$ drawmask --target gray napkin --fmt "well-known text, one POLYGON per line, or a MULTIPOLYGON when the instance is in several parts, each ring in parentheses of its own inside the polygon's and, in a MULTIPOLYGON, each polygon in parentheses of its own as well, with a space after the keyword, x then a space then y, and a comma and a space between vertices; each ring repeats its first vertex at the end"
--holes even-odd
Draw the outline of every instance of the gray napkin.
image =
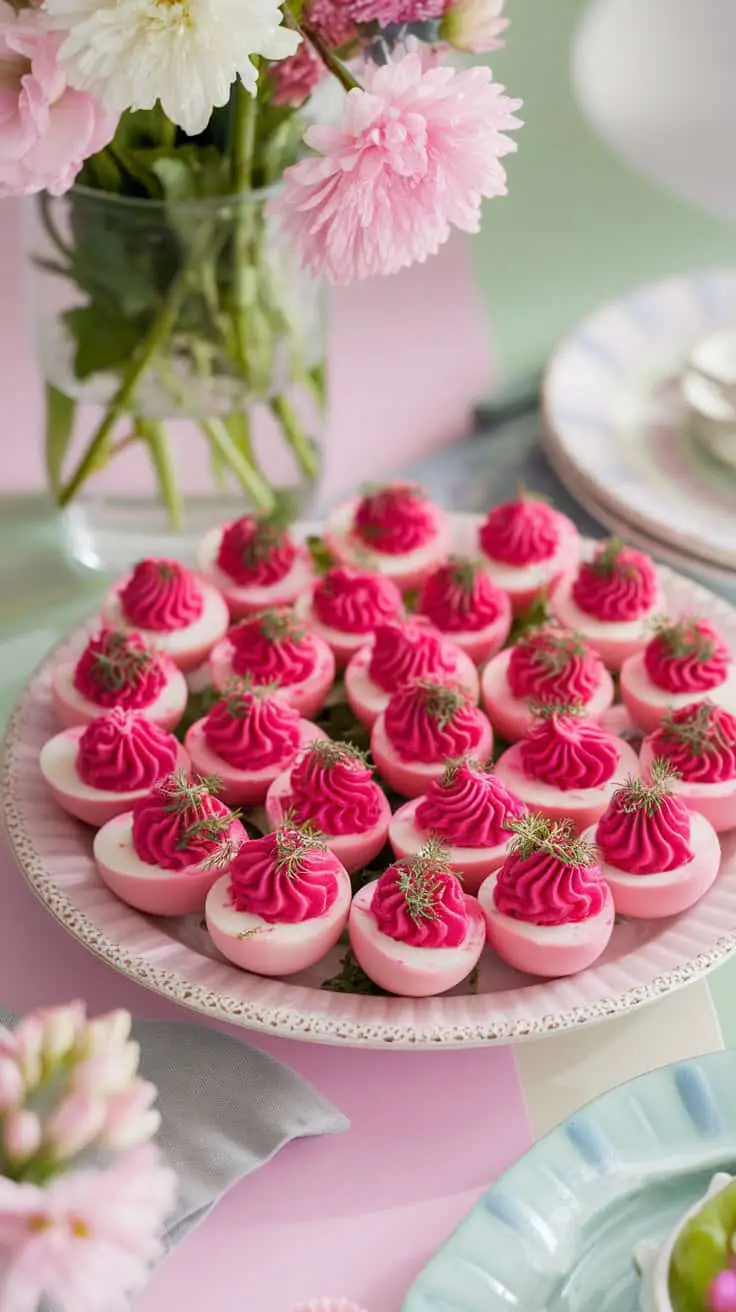
MULTIPOLYGON (((300 1077, 259 1050, 203 1026, 185 1022, 134 1021, 133 1036, 141 1045, 141 1074, 158 1086, 162 1126, 156 1140, 180 1180, 177 1207, 167 1226, 166 1241, 169 1249, 179 1243, 207 1214, 230 1185, 269 1161, 284 1145, 295 1139, 342 1132, 349 1124, 344 1116, 300 1077)), ((12 1028, 18 1017, 0 1008, 0 1023, 12 1028)))

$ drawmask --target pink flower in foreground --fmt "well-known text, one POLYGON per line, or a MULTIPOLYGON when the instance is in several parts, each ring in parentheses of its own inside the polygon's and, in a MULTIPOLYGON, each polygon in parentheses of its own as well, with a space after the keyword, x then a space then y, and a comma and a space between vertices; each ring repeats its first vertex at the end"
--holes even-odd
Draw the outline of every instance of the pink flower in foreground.
POLYGON ((393 24, 415 24, 439 17, 445 8, 446 0, 348 0, 348 7, 355 23, 365 23, 376 22, 383 27, 393 24))
POLYGON ((436 253, 455 227, 471 233, 479 230, 482 199, 506 194, 506 175, 499 159, 517 147, 504 133, 520 125, 514 114, 521 102, 509 99, 485 66, 459 71, 443 65, 423 69, 421 57, 413 51, 392 64, 367 69, 365 90, 355 89, 347 94, 341 126, 312 126, 304 139, 317 154, 286 169, 284 190, 273 208, 294 240, 303 266, 341 283, 378 274, 389 274, 436 253))
POLYGON ((103 113, 91 95, 69 88, 57 62, 57 53, 64 37, 45 30, 43 14, 31 9, 16 13, 10 5, 0 0, 0 196, 28 194, 45 189, 55 195, 61 194, 71 186, 85 159, 108 143, 114 134, 117 118, 103 113))
POLYGON ((175 1178, 150 1144, 124 1156, 107 1169, 76 1171, 58 1177, 44 1188, 0 1178, 0 1261, 3 1267, 2 1312, 35 1312, 44 1293, 55 1306, 82 1312, 119 1312, 128 1307, 128 1296, 141 1288, 149 1275, 149 1266, 162 1252, 159 1234, 175 1200, 175 1178))
POLYGON ((456 0, 445 11, 441 27, 441 37, 459 50, 471 53, 486 53, 503 48, 505 43, 500 37, 509 25, 510 20, 502 16, 504 0, 456 0))

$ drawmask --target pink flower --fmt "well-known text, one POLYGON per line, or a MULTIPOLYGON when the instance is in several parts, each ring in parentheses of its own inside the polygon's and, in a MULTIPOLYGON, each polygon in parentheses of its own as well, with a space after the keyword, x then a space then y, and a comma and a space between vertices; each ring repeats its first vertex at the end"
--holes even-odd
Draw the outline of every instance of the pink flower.
POLYGON ((331 48, 340 48, 355 37, 355 22, 350 1, 340 0, 312 0, 305 8, 304 21, 321 36, 331 48))
POLYGON ((0 0, 0 196, 28 194, 45 189, 55 195, 61 194, 71 186, 85 159, 105 146, 114 134, 117 118, 104 114, 92 96, 69 88, 57 62, 57 55, 64 36, 46 31, 44 16, 36 10, 27 9, 17 13, 4 0, 0 0))
POLYGON ((300 106, 323 80, 327 73, 325 66, 309 41, 305 39, 294 55, 270 65, 271 77, 274 85, 273 102, 278 105, 300 106))
POLYGON ((159 1234, 175 1199, 175 1176, 162 1165, 156 1149, 148 1145, 120 1158, 110 1169, 78 1171, 57 1177, 45 1189, 0 1178, 0 1253, 5 1261, 2 1312, 34 1312, 44 1293, 53 1304, 79 1312, 120 1312, 128 1306, 128 1297, 146 1282, 149 1266, 162 1252, 159 1234))
POLYGON ((456 0, 445 11, 441 27, 441 37, 458 50, 473 53, 486 53, 503 48, 505 43, 500 37, 509 25, 510 20, 502 16, 504 0, 456 0))
POLYGON ((367 69, 365 90, 353 89, 345 98, 343 123, 339 126, 312 126, 304 138, 317 154, 286 169, 284 190, 273 206, 297 246, 303 266, 341 283, 378 274, 389 274, 436 253, 449 236, 452 226, 471 233, 479 229, 482 198, 506 194, 506 175, 499 159, 517 147, 504 133, 520 125, 514 114, 521 102, 509 99, 485 66, 459 71, 442 65, 424 69, 420 55, 412 51, 395 62, 367 69))
POLYGON ((730 1269, 720 1273, 712 1283, 708 1291, 707 1300, 707 1307, 714 1312, 736 1312, 736 1269, 730 1269))
POLYGON ((411 24, 420 23, 440 16, 445 8, 446 0, 349 0, 348 6, 355 23, 377 22, 382 28, 392 24, 411 24))

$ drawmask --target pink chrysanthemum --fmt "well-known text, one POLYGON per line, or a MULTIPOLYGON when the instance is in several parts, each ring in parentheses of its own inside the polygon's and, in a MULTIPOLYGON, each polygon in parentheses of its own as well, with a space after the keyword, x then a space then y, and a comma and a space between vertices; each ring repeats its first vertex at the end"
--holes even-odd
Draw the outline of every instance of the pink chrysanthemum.
POLYGON ((383 27, 393 24, 415 24, 439 17, 444 11, 446 0, 348 0, 348 6, 356 23, 376 22, 383 27))
POLYGON ((274 207, 294 240, 304 266, 339 283, 397 271, 436 253, 455 227, 470 233, 479 230, 482 199, 506 194, 506 173, 499 159, 517 147, 504 133, 520 125, 514 114, 521 102, 509 99, 485 66, 459 71, 447 66, 423 67, 421 56, 413 51, 387 66, 367 68, 365 90, 353 89, 346 97, 342 126, 313 126, 306 134, 306 142, 317 154, 286 169, 284 191, 274 207))
POLYGON ((330 47, 339 48, 352 39, 355 34, 355 22, 351 0, 311 0, 307 7, 303 16, 308 25, 319 33, 330 47))
POLYGON ((149 1264, 161 1255, 160 1231, 175 1199, 175 1178, 149 1144, 122 1157, 106 1170, 78 1170, 59 1176, 44 1188, 0 1178, 0 1258, 3 1267, 2 1308, 8 1312, 33 1312, 45 1293, 53 1305, 85 1312, 121 1312, 129 1306, 128 1296, 138 1290, 148 1278, 149 1264))

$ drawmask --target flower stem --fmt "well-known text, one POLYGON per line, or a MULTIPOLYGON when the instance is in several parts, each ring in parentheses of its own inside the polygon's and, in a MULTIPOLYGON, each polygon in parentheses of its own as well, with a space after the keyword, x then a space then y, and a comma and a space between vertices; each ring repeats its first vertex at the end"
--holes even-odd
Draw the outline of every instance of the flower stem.
POLYGON ((319 462, 314 444, 305 432, 293 406, 284 395, 272 398, 269 403, 271 411, 281 427, 289 445, 301 470, 310 481, 316 480, 319 470, 319 462))
POLYGON ((285 4, 283 8, 285 25, 299 32, 305 40, 310 43, 326 67, 337 79, 346 91, 357 89, 362 90, 360 82, 352 75, 347 67, 328 46, 317 31, 308 24, 297 20, 289 6, 285 4))
POLYGON ((273 490, 260 472, 234 441, 227 425, 222 419, 200 420, 201 427, 221 461, 230 468, 240 484, 258 509, 270 512, 276 504, 276 498, 273 490))
POLYGON ((160 491, 168 512, 170 525, 173 530, 180 531, 184 525, 184 507, 176 475, 169 439, 163 424, 138 417, 136 421, 136 430, 139 437, 146 443, 158 480, 160 491))
POLYGON ((188 282, 188 268, 184 267, 171 284, 158 312, 141 344, 138 353, 133 356, 120 385, 86 450, 69 480, 59 492, 58 503, 63 508, 74 498, 90 474, 94 472, 105 452, 108 440, 117 422, 131 407, 136 387, 159 347, 166 339, 174 326, 187 292, 188 282))
POLYGON ((231 152, 231 183, 233 194, 237 197, 234 221, 233 247, 233 325, 235 348, 239 364, 246 381, 252 381, 248 345, 248 312, 252 299, 254 273, 250 245, 252 216, 249 208, 253 202, 248 195, 252 188, 252 179, 258 103, 255 96, 250 95, 238 78, 233 89, 231 152))

